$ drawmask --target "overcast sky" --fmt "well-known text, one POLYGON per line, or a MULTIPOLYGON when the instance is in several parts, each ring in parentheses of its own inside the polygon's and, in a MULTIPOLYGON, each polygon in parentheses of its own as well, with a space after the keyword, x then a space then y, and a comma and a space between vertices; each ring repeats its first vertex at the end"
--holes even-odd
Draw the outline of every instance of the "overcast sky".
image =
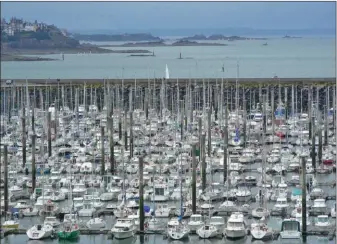
POLYGON ((336 18, 336 2, 95 2, 1 2, 1 16, 7 19, 13 16, 19 17, 31 21, 36 20, 71 30, 93 30, 97 29, 114 30, 125 30, 170 29, 182 29, 187 28, 191 29, 206 28, 233 28, 244 27, 258 29, 331 29, 335 28, 336 18))

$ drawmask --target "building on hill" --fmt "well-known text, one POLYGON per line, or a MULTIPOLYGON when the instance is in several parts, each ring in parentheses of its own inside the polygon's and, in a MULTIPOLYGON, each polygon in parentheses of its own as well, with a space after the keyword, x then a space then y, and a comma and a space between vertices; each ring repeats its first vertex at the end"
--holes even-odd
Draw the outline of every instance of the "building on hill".
POLYGON ((38 27, 34 24, 25 22, 27 23, 24 24, 24 29, 22 30, 27 31, 32 31, 36 32, 37 28, 38 27))

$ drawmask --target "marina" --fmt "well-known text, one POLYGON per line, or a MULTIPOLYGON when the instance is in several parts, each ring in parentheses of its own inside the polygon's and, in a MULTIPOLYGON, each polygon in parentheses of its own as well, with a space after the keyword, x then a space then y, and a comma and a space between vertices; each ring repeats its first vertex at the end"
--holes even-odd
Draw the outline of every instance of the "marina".
POLYGON ((284 241, 289 238, 315 243, 320 238, 332 243, 336 240, 335 208, 336 202, 336 87, 332 79, 320 86, 313 82, 286 82, 274 77, 272 83, 256 82, 255 86, 245 86, 245 81, 239 78, 228 82, 222 79, 209 82, 204 80, 172 81, 166 68, 166 79, 126 82, 102 81, 97 88, 93 83, 72 83, 60 80, 54 85, 47 85, 29 80, 16 81, 1 87, 1 222, 2 236, 9 243, 31 240, 39 240, 50 244, 55 239, 89 243, 111 239, 115 243, 165 243, 191 241, 201 238, 210 243, 249 243, 253 240, 268 241, 284 241))

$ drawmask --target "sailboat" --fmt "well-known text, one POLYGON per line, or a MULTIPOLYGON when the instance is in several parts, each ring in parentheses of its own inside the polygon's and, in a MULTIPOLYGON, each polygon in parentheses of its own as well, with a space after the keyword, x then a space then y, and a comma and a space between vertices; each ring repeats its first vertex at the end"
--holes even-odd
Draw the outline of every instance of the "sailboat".
MULTIPOLYGON (((152 231, 156 231, 160 229, 162 225, 162 222, 157 218, 156 217, 156 205, 154 199, 155 198, 152 198, 153 202, 153 214, 148 222, 148 230, 152 231)), ((156 170, 153 170, 153 192, 155 192, 155 185, 154 174, 156 170)))
MULTIPOLYGON (((182 223, 182 219, 184 215, 183 211, 184 211, 183 205, 182 184, 182 175, 180 175, 180 215, 178 219, 178 225, 173 226, 173 227, 168 229, 168 234, 171 239, 175 240, 179 240, 187 238, 190 232, 190 230, 187 225, 182 223)), ((180 160, 180 166, 182 169, 182 164, 180 160)), ((182 172, 182 170, 179 171, 182 172)))
POLYGON ((38 240, 48 238, 53 234, 53 228, 52 226, 47 224, 42 224, 44 225, 35 225, 29 229, 28 229, 26 233, 29 239, 36 240, 38 240))
POLYGON ((165 79, 170 79, 169 72, 169 70, 167 65, 166 63, 165 75, 165 79))
POLYGON ((122 148, 122 159, 123 175, 122 192, 122 202, 117 208, 114 212, 114 214, 116 217, 117 218, 125 218, 130 214, 130 210, 126 207, 126 197, 125 180, 125 165, 124 160, 125 162, 124 155, 124 148, 122 148))
MULTIPOLYGON (((260 200, 260 206, 252 210, 252 216, 255 218, 265 218, 269 216, 271 214, 266 206, 266 198, 268 198, 264 195, 266 195, 265 180, 266 174, 265 170, 266 164, 266 158, 265 151, 263 148, 263 158, 262 177, 262 189, 259 190, 259 198, 263 198, 258 200, 260 200), (261 206, 261 203, 263 203, 263 206, 261 206)), ((262 139, 262 145, 265 145, 265 132, 263 132, 262 139)))
POLYGON ((272 228, 268 227, 269 226, 265 223, 264 222, 265 218, 263 216, 260 221, 256 223, 252 223, 251 226, 251 231, 250 231, 253 238, 253 239, 260 240, 265 240, 273 238, 273 233, 272 228))
MULTIPOLYGON (((59 239, 68 240, 73 240, 78 238, 80 234, 79 225, 78 227, 77 221, 69 221, 65 222, 64 222, 59 232, 58 233, 58 237, 59 239)), ((70 190, 71 194, 72 204, 71 213, 74 212, 74 202, 72 198, 72 187, 70 187, 71 191, 70 190)), ((71 177, 72 179, 72 175, 71 173, 71 177)))

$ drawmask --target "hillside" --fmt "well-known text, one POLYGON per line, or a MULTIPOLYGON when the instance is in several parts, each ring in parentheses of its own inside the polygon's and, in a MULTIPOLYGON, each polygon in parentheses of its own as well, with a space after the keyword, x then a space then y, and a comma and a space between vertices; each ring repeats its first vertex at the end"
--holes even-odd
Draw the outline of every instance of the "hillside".
POLYGON ((11 35, 7 34, 3 28, 1 31, 1 60, 7 60, 10 55, 16 56, 14 55, 35 54, 39 55, 41 54, 66 53, 77 53, 81 52, 102 53, 109 53, 113 50, 104 49, 93 45, 83 45, 77 40, 69 36, 63 31, 52 25, 48 25, 43 28, 38 28, 35 30, 30 31, 22 30, 16 31, 11 35))

